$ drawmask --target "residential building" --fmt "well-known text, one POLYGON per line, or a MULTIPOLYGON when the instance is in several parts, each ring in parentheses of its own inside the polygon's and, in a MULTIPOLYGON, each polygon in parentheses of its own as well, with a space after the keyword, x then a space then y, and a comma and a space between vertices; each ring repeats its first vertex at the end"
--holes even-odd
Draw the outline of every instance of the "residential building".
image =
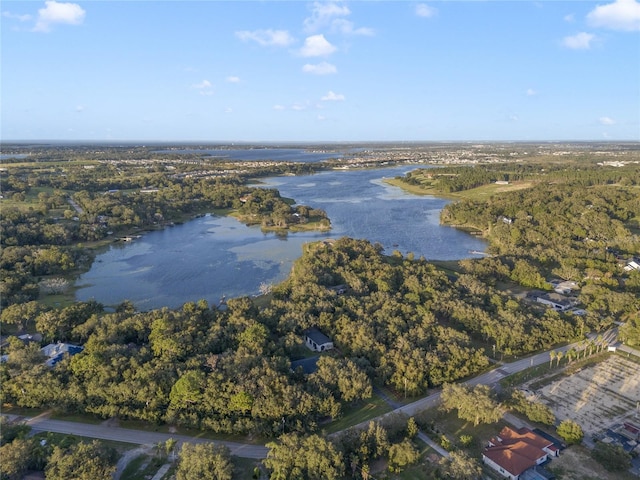
POLYGON ((313 327, 305 331, 305 344, 310 350, 319 352, 328 350, 333 349, 334 345, 330 338, 325 335, 316 327, 313 327))
POLYGON ((482 455, 483 462, 506 478, 513 480, 522 480, 523 473, 530 470, 532 474, 536 471, 537 467, 547 462, 550 456, 557 456, 560 450, 550 441, 526 428, 515 430, 506 426, 498 435, 490 440, 482 455))

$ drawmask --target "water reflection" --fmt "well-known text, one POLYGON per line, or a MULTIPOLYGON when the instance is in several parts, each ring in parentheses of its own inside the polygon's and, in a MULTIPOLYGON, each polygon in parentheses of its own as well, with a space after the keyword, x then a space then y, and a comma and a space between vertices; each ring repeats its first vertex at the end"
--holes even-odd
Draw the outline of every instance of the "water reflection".
POLYGON ((410 252, 428 259, 458 259, 472 256, 469 251, 483 251, 486 245, 481 240, 451 228, 439 225, 439 212, 448 201, 431 197, 415 197, 383 182, 383 178, 402 174, 410 169, 397 167, 393 169, 353 171, 332 171, 305 177, 279 177, 267 179, 263 185, 278 188, 283 196, 294 198, 298 203, 324 209, 331 219, 333 228, 329 233, 314 232, 292 233, 284 237, 262 232, 259 227, 246 227, 233 218, 208 216, 195 219, 183 225, 147 234, 134 242, 112 247, 98 257, 90 271, 79 278, 78 300, 94 299, 108 305, 114 305, 128 298, 142 310, 165 306, 174 307, 203 298, 215 305, 224 294, 227 298, 257 294, 261 283, 277 283, 286 278, 294 260, 300 256, 303 243, 331 237, 351 236, 381 243, 387 252, 398 250, 405 254, 410 252))

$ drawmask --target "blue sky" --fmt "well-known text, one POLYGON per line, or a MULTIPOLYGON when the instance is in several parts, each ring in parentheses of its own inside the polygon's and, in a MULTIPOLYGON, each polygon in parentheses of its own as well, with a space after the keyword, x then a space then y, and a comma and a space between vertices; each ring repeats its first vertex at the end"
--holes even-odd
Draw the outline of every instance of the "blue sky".
POLYGON ((87 1, 69 2, 45 1, 1 2, 1 140, 123 140, 188 141, 421 141, 516 140, 640 140, 640 4, 636 0, 568 1, 451 1, 429 2, 388 1, 318 2, 286 1, 87 1))

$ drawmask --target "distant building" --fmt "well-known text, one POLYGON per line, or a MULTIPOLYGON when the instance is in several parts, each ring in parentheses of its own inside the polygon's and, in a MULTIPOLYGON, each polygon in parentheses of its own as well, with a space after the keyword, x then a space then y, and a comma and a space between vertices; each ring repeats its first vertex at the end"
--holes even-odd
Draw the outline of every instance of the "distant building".
POLYGON ((548 461, 550 456, 558 456, 559 450, 551 441, 526 428, 515 430, 505 426, 498 435, 490 440, 482 455, 483 462, 504 477, 513 480, 522 480, 526 478, 534 478, 537 473, 537 468, 548 461), (525 474, 528 470, 531 474, 525 474))
POLYGON ((333 341, 328 337, 315 327, 305 330, 304 339, 305 337, 305 345, 311 350, 320 352, 332 349, 334 348, 333 341))
POLYGON ((635 258, 631 259, 630 259, 624 267, 624 270, 630 272, 635 270, 636 271, 640 271, 640 259, 635 258))
POLYGON ((565 311, 577 305, 575 299, 570 298, 564 296, 557 293, 545 293, 536 297, 536 302, 544 304, 550 306, 556 310, 561 311, 565 311))
POLYGON ((47 357, 45 364, 50 367, 54 366, 64 358, 65 354, 72 356, 82 351, 84 347, 72 345, 64 343, 58 343, 54 344, 50 344, 46 346, 41 349, 42 353, 47 357))

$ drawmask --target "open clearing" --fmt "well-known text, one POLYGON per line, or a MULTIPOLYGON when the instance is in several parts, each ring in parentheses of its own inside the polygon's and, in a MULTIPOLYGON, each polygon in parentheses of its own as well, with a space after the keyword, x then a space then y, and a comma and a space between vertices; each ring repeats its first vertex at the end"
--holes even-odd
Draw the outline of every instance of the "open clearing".
POLYGON ((640 396, 640 365, 618 355, 613 355, 606 360, 600 363, 583 368, 572 375, 565 377, 537 390, 541 400, 552 408, 558 420, 572 419, 580 424, 586 436, 590 437, 627 418, 634 416, 640 396))

